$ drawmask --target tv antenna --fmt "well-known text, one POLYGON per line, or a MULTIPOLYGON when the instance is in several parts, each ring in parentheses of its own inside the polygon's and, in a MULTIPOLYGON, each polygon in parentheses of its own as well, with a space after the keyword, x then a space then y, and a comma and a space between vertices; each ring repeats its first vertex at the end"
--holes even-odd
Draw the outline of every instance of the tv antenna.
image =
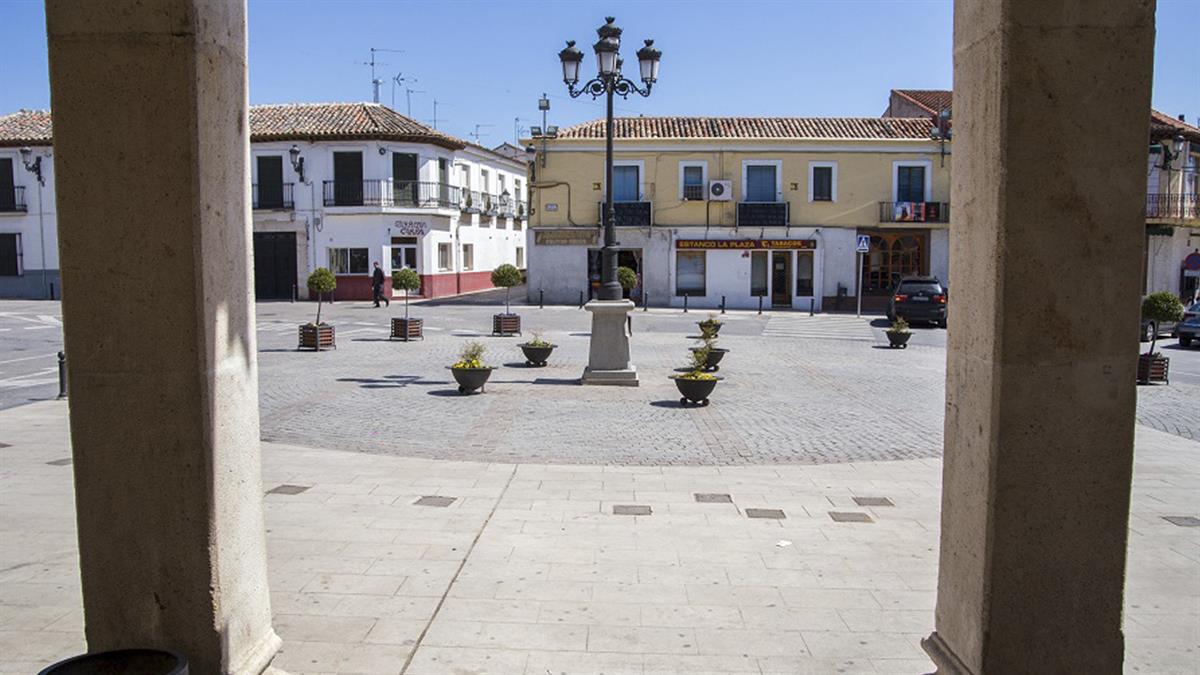
POLYGON ((411 104, 411 94, 415 93, 422 94, 428 92, 424 90, 415 90, 410 88, 406 88, 405 91, 407 110, 407 116, 411 118, 412 117, 411 104))
POLYGON ((474 131, 469 135, 474 138, 476 144, 478 145, 480 140, 480 129, 487 127, 493 127, 493 124, 474 124, 474 131))
POLYGON ((514 145, 519 146, 519 139, 521 128, 521 122, 529 122, 533 120, 525 118, 518 117, 514 117, 514 145))
MULTIPOLYGON (((405 83, 416 83, 418 80, 414 77, 405 77, 401 71, 392 78, 391 91, 391 107, 395 110, 395 98, 397 85, 405 88, 405 83)), ((409 104, 409 115, 411 118, 411 104, 409 104)))
POLYGON ((359 62, 360 65, 370 66, 373 92, 373 101, 379 104, 379 86, 384 82, 376 77, 376 66, 390 65, 385 62, 378 62, 376 59, 376 52, 404 53, 404 50, 369 47, 370 55, 370 61, 366 62, 359 62))
MULTIPOLYGON (((433 117, 431 121, 433 128, 436 129, 438 128, 438 123, 439 119, 437 113, 439 105, 443 105, 435 98, 433 101, 433 117)), ((449 121, 447 120, 441 120, 444 121, 449 121)))

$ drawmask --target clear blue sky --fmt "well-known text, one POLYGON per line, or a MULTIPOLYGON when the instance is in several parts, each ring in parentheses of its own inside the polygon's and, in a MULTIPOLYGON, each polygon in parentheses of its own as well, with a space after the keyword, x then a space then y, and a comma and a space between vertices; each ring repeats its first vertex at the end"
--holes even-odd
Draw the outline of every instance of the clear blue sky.
MULTIPOLYGON (((567 99, 556 54, 566 39, 576 39, 588 56, 583 73, 595 72, 590 46, 605 14, 613 14, 622 28, 627 73, 636 73, 634 52, 648 36, 664 51, 659 83, 651 97, 618 101, 618 114, 677 115, 816 115, 877 116, 883 112, 890 88, 949 88, 951 84, 952 3, 948 0, 845 0, 834 2, 763 1, 545 2, 385 2, 249 0, 250 100, 254 103, 370 100, 369 48, 402 49, 405 53, 380 53, 381 102, 391 102, 390 78, 399 72, 414 78, 413 117, 429 123, 436 97, 440 129, 465 138, 481 124, 481 143, 491 146, 513 138, 514 117, 522 117, 521 127, 542 122, 535 103, 542 91, 552 95, 551 123, 566 125, 603 115, 603 108, 587 99, 567 99)), ((1200 0, 1158 0, 1153 104, 1173 116, 1184 112, 1193 124, 1200 115, 1200 50, 1195 49, 1200 0)), ((43 4, 37 0, 0 0, 0 23, 6 27, 0 46, 3 80, 0 89, 0 113, 49 106, 43 4)), ((396 109, 405 112, 404 91, 397 86, 396 109)))

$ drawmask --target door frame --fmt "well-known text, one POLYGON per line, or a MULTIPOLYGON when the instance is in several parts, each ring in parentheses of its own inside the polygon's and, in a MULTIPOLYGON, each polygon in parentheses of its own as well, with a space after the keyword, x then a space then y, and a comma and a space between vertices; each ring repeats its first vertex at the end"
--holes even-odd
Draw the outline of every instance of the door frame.
POLYGON ((770 294, 772 308, 789 308, 793 307, 792 276, 794 255, 792 250, 772 250, 771 261, 770 294), (782 292, 776 278, 777 270, 776 264, 779 259, 784 261, 782 292), (786 303, 779 300, 786 295, 786 303))

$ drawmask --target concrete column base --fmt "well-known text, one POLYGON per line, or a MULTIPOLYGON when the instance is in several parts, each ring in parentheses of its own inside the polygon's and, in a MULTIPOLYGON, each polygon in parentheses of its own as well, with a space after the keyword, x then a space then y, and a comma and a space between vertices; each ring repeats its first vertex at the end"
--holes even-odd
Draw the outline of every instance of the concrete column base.
POLYGON ((627 315, 636 306, 629 300, 612 301, 591 301, 584 308, 593 314, 588 364, 581 379, 582 384, 595 385, 639 386, 636 369, 630 362, 629 338, 626 333, 627 315))
POLYGON ((922 647, 936 667, 935 675, 975 675, 953 652, 950 648, 935 630, 930 636, 921 640, 922 647))

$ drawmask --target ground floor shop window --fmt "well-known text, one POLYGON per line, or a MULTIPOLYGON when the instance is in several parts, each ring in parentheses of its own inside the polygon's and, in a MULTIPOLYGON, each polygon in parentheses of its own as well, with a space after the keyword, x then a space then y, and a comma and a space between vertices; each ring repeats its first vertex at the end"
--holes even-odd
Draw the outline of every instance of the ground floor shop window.
POLYGON ((438 246, 438 268, 442 271, 448 271, 452 269, 452 246, 448 243, 440 243, 438 246))
POLYGON ((334 274, 367 274, 369 270, 369 254, 367 248, 328 248, 329 268, 334 274))
POLYGON ((769 268, 768 251, 753 251, 751 254, 751 297, 764 297, 768 295, 768 274, 769 268))
POLYGON ((525 251, 524 247, 516 247, 515 252, 516 267, 520 268, 525 268, 525 251))
POLYGON ((474 266, 473 261, 473 244, 462 244, 462 270, 472 270, 474 266))
POLYGON ((870 235, 870 252, 863 257, 862 281, 864 293, 887 293, 898 280, 906 276, 919 276, 928 274, 927 248, 928 238, 926 233, 879 233, 870 235))
POLYGON ((706 294, 706 251, 678 251, 676 262, 676 296, 702 296, 706 294))
POLYGON ((16 233, 0 234, 0 276, 20 276, 22 272, 21 263, 20 235, 16 233))
POLYGON ((812 253, 806 252, 798 252, 796 262, 796 296, 813 296, 813 257, 812 253))

